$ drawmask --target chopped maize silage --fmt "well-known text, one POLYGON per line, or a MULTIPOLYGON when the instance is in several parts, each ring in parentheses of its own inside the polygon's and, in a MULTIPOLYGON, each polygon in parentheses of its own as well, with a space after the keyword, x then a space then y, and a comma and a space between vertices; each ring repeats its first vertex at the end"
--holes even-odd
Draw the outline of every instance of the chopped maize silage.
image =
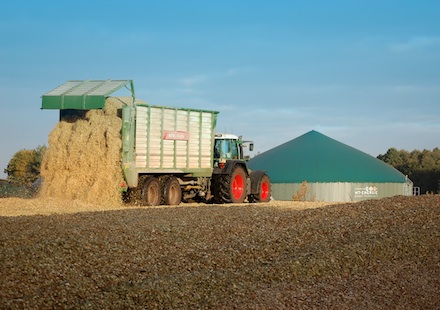
POLYGON ((124 102, 129 103, 130 97, 109 97, 106 101, 104 110, 88 110, 84 118, 77 118, 66 121, 60 121, 49 135, 48 148, 42 163, 41 174, 44 180, 40 195, 44 197, 53 197, 71 200, 79 200, 95 204, 121 204, 120 186, 123 181, 121 165, 121 152, 122 142, 121 135, 122 121, 118 113, 124 102))

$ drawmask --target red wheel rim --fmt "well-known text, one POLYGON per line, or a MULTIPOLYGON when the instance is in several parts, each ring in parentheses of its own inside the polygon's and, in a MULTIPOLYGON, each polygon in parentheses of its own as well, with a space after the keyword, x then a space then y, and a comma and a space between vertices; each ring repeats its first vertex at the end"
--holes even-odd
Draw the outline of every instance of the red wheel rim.
POLYGON ((261 185, 261 198, 262 200, 266 200, 268 198, 269 194, 269 187, 268 183, 264 182, 261 185))
POLYGON ((243 193, 243 189, 244 181, 242 177, 242 176, 237 174, 234 178, 232 184, 232 193, 235 199, 240 199, 243 193))

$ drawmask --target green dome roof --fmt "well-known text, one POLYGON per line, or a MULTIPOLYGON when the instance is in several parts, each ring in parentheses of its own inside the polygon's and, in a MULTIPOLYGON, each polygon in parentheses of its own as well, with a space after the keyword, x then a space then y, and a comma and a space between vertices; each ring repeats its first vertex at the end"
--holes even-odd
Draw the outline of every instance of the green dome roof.
POLYGON ((324 135, 313 130, 301 136, 263 153, 251 159, 248 163, 249 167, 253 170, 266 170, 273 183, 301 183, 302 181, 313 182, 355 182, 402 183, 406 182, 406 176, 394 168, 380 160, 374 157, 324 135))

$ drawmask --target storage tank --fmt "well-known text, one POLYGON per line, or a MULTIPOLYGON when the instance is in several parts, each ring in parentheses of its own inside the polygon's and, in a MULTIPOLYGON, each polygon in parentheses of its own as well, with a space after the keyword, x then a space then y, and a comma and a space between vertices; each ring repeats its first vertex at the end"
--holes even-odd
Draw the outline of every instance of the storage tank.
POLYGON ((401 195, 412 195, 412 182, 404 175, 396 169, 374 157, 313 130, 303 135, 252 158, 248 163, 251 169, 257 169, 266 170, 272 181, 272 196, 278 200, 290 200, 306 182, 308 190, 306 200, 312 200, 336 202, 343 201, 355 201, 401 195))

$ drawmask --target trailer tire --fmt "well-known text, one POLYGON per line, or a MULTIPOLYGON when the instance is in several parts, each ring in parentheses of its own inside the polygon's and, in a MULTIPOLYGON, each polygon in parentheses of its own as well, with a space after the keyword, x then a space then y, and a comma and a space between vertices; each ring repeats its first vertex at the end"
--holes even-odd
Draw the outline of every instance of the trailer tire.
POLYGON ((151 206, 156 206, 160 204, 161 200, 161 187, 159 181, 156 177, 152 177, 147 178, 144 183, 142 187, 141 198, 143 202, 144 205, 151 206))
MULTIPOLYGON (((270 179, 267 174, 262 174, 258 181, 257 193, 250 195, 250 199, 248 199, 252 202, 267 202, 270 200, 271 194, 271 184, 270 179)), ((251 181, 255 181, 252 178, 251 179, 251 181)))
POLYGON ((215 201, 219 203, 241 203, 245 200, 246 196, 246 185, 247 175, 245 171, 242 166, 236 165, 232 171, 230 175, 221 175, 216 178, 215 183, 214 190, 215 201))
POLYGON ((122 196, 124 202, 129 204, 131 205, 140 206, 144 203, 142 195, 143 191, 143 185, 148 178, 152 176, 150 175, 140 175, 139 178, 138 182, 138 186, 133 188, 134 187, 129 187, 127 191, 128 192, 123 193, 122 196))
POLYGON ((169 177, 167 177, 164 181, 162 188, 163 188, 162 203, 162 204, 169 205, 178 205, 181 203, 182 197, 182 193, 181 189, 180 184, 177 178, 173 176, 169 177))
POLYGON ((141 194, 141 189, 138 187, 134 188, 128 188, 127 192, 122 193, 122 198, 123 202, 128 204, 131 205, 140 205, 141 203, 141 198, 140 200, 141 194))

